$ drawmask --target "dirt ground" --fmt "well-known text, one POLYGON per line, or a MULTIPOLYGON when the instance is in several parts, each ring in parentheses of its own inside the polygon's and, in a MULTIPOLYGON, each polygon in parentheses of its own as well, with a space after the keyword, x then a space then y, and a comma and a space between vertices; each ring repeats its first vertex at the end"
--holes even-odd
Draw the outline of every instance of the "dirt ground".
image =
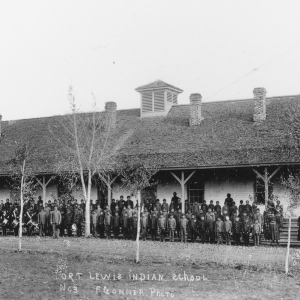
POLYGON ((17 250, 18 239, 13 237, 0 238, 0 299, 138 299, 240 299, 300 299, 300 250, 291 248, 290 268, 292 273, 287 277, 284 273, 284 265, 286 248, 280 247, 251 247, 221 246, 195 243, 191 244, 151 242, 152 241, 140 242, 140 264, 135 264, 135 255, 136 243, 132 241, 76 238, 63 238, 56 240, 51 238, 23 237, 23 250, 20 254, 17 250))

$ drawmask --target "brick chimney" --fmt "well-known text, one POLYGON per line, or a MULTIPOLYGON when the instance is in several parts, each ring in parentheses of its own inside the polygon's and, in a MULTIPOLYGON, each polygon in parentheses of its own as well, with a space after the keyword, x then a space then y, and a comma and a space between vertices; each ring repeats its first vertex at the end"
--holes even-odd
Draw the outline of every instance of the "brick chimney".
POLYGON ((264 88, 254 88, 253 92, 254 96, 254 108, 253 121, 256 122, 260 122, 265 120, 266 118, 266 89, 264 88))
POLYGON ((106 128, 114 129, 116 126, 116 114, 117 104, 114 102, 107 102, 105 103, 106 121, 106 128))
POLYGON ((201 108, 202 98, 201 94, 197 93, 195 93, 190 95, 190 110, 189 125, 191 126, 195 126, 200 125, 202 117, 201 116, 201 108))

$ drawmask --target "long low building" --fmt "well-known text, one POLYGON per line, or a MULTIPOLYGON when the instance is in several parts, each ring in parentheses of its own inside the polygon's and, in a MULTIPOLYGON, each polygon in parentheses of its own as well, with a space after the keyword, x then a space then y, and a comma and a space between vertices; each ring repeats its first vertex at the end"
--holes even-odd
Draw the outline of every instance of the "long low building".
MULTIPOLYGON (((113 124, 113 135, 117 138, 127 137, 118 151, 118 157, 138 157, 142 160, 161 162, 156 178, 160 180, 156 187, 142 192, 143 199, 150 198, 166 199, 169 204, 175 191, 183 202, 187 199, 190 203, 214 200, 214 205, 218 200, 222 206, 228 192, 238 205, 241 200, 255 202, 263 207, 266 197, 272 196, 281 201, 285 211, 289 203, 287 194, 281 182, 281 177, 298 168, 300 155, 298 149, 299 133, 300 95, 267 98, 265 88, 254 88, 254 98, 248 99, 202 103, 201 94, 190 94, 190 105, 180 105, 178 99, 182 90, 160 80, 137 88, 141 98, 140 107, 136 109, 117 110, 117 102, 107 102, 105 112, 113 124)), ((56 141, 51 130, 55 128, 59 133, 60 120, 66 116, 54 116, 42 118, 7 121, 1 121, 0 160, 0 171, 2 178, 0 184, 0 200, 8 198, 12 200, 19 196, 12 194, 6 184, 8 172, 6 162, 13 152, 16 142, 29 141, 34 147, 30 163, 36 174, 41 187, 36 196, 41 196, 47 201, 60 196, 59 183, 51 177, 55 172, 54 166, 58 160, 66 155, 61 144, 56 141)), ((93 185, 91 199, 111 202, 112 198, 118 199, 122 194, 125 198, 129 193, 120 187, 120 178, 113 178, 108 187, 104 185, 93 185)), ((83 198, 81 192, 77 191, 73 195, 79 200, 83 198)))

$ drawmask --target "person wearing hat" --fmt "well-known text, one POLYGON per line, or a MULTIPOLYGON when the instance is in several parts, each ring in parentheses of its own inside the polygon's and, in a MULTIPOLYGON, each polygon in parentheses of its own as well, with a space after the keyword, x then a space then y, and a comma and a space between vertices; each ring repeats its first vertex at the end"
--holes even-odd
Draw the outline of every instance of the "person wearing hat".
POLYGON ((150 220, 150 227, 151 237, 152 241, 155 241, 156 240, 157 226, 157 214, 154 212, 152 212, 150 220))

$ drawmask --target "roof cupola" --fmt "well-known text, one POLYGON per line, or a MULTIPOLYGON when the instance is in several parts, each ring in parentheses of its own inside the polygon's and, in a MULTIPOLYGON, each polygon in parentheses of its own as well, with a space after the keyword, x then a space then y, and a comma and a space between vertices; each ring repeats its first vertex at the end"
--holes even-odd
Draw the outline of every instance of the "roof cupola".
POLYGON ((154 82, 137 88, 136 91, 140 93, 141 97, 141 105, 140 109, 141 113, 141 117, 158 116, 163 116, 167 115, 171 107, 178 104, 178 94, 183 92, 183 90, 159 80, 154 82))

